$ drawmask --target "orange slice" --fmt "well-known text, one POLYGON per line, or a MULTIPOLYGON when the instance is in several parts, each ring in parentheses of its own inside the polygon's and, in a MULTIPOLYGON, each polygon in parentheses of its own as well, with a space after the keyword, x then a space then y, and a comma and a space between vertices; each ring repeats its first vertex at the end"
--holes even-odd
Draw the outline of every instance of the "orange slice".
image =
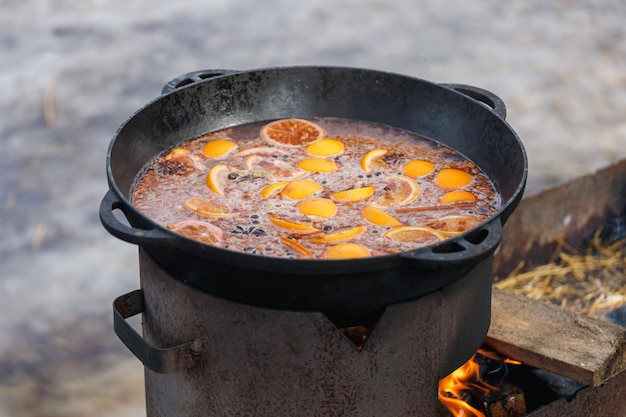
POLYGON ((383 168, 387 165, 380 158, 389 152, 385 149, 375 149, 366 153, 361 160, 360 164, 363 170, 368 173, 374 169, 379 168, 383 168))
POLYGON ((261 147, 256 147, 243 150, 233 155, 234 158, 247 156, 254 155, 285 155, 288 153, 276 147, 263 146, 261 147))
POLYGON ((227 156, 235 151, 238 146, 236 143, 230 140, 220 139, 209 142, 203 147, 202 154, 209 158, 214 159, 221 159, 227 156))
POLYGON ((264 158, 257 155, 251 155, 246 158, 245 163, 246 169, 255 175, 260 176, 268 176, 276 180, 283 180, 281 181, 291 180, 302 177, 307 174, 307 172, 299 168, 280 160, 264 158))
POLYGON ((325 251, 323 257, 327 259, 345 259, 354 258, 369 257, 370 253, 368 249, 361 245, 353 243, 345 243, 341 244, 335 245, 325 251))
POLYGON ((197 240, 203 243, 218 246, 222 245, 224 238, 224 232, 218 227, 208 222, 196 220, 183 220, 174 223, 168 224, 167 228, 188 238, 197 240))
POLYGON ((311 172, 318 173, 325 172, 323 173, 331 172, 337 169, 337 166, 334 161, 328 159, 320 158, 307 158, 302 160, 297 163, 297 166, 302 169, 311 172))
POLYGON ((286 185, 284 189, 280 193, 281 196, 289 198, 293 200, 301 200, 306 198, 322 190, 323 187, 315 181, 305 179, 293 181, 286 185))
POLYGON ((278 182, 270 184, 266 186, 261 189, 260 193, 263 199, 266 199, 275 195, 281 191, 285 188, 285 186, 289 184, 289 182, 283 181, 282 182, 278 182))
POLYGON ((457 234, 462 233, 477 226, 481 223, 480 219, 472 216, 464 215, 452 215, 433 220, 429 225, 438 230, 446 234, 457 234))
POLYGON ((397 242, 408 243, 414 243, 424 245, 433 244, 445 239, 445 235, 438 231, 429 227, 421 226, 399 226, 387 231, 383 236, 397 242))
POLYGON ((309 225, 279 218, 269 214, 269 218, 272 223, 281 228, 296 232, 299 234, 306 234, 317 233, 321 231, 316 228, 309 225))
POLYGON ((440 170, 435 179, 435 182, 439 187, 444 188, 453 189, 457 188, 461 188, 469 184, 472 180, 473 176, 466 172, 458 169, 450 168, 447 168, 440 170))
POLYGON ((414 178, 420 177, 426 175, 431 172, 434 168, 434 164, 428 161, 424 160, 411 160, 404 165, 402 169, 403 173, 408 176, 414 178))
POLYGON ((369 197, 373 194, 374 190, 374 186, 366 186, 368 187, 363 187, 346 190, 338 192, 332 194, 331 197, 334 201, 341 202, 354 202, 363 200, 369 197))
POLYGON ((316 236, 311 238, 309 242, 316 243, 332 243, 341 242, 352 239, 361 234, 366 230, 366 226, 361 225, 356 227, 338 230, 321 236, 316 236))
POLYGON ((235 215, 236 213, 231 212, 229 207, 225 204, 219 201, 209 200, 195 197, 189 199, 184 202, 185 207, 197 213, 205 216, 222 217, 226 217, 235 215))
POLYGON ((184 165, 188 171, 198 170, 204 170, 206 167, 202 162, 200 157, 194 154, 190 151, 186 149, 180 148, 174 148, 169 154, 164 157, 165 160, 169 160, 176 161, 184 165))
POLYGON ((368 205, 362 209, 362 216, 370 223, 382 226, 390 226, 394 227, 403 225, 398 220, 387 213, 381 210, 374 207, 368 205))
POLYGON ((327 157, 339 155, 345 151, 345 146, 342 142, 332 139, 322 139, 307 146, 305 151, 312 156, 327 157))
POLYGON ((324 138, 326 134, 324 130, 318 125, 307 120, 292 118, 273 121, 263 126, 260 133, 262 138, 269 143, 279 146, 288 147, 298 147, 305 146, 324 138))
POLYGON ((415 180, 409 177, 400 175, 394 175, 388 177, 386 186, 382 195, 373 204, 377 206, 386 208, 396 206, 403 206, 415 200, 419 194, 419 187, 415 180))
POLYGON ((463 190, 456 190, 445 193, 441 198, 441 202, 445 204, 455 203, 460 202, 471 202, 476 201, 476 197, 471 193, 467 191, 463 190))
POLYGON ((209 189, 219 195, 224 195, 224 188, 229 172, 229 168, 224 164, 217 164, 211 168, 206 178, 206 184, 209 189))
POLYGON ((312 198, 301 202, 296 206, 299 212, 306 215, 311 215, 320 217, 325 218, 330 218, 336 215, 338 210, 334 202, 330 200, 322 198, 312 198))
POLYGON ((293 250, 304 256, 308 258, 313 258, 313 255, 308 249, 298 242, 292 239, 286 237, 282 237, 280 238, 283 244, 284 244, 293 250))

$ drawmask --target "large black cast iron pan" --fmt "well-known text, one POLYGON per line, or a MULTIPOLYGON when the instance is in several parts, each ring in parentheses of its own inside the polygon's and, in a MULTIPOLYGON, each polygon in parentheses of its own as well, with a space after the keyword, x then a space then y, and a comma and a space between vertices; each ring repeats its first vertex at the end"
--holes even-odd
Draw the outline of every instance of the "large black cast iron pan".
POLYGON ((436 290, 466 274, 472 267, 493 254, 501 238, 501 227, 521 199, 527 176, 527 162, 525 152, 517 135, 505 121, 505 103, 490 92, 470 86, 436 84, 408 76, 363 69, 331 67, 285 67, 245 71, 203 71, 187 74, 166 84, 162 95, 138 111, 119 129, 108 150, 106 169, 110 189, 101 203, 100 214, 104 227, 116 237, 141 246, 165 269, 180 280, 203 291, 229 299, 266 307, 322 311, 339 321, 350 322, 378 311, 390 304, 413 299, 436 290), (301 260, 281 259, 241 253, 201 244, 173 233, 140 213, 131 205, 130 198, 137 175, 159 154, 181 143, 209 132, 247 123, 290 117, 338 117, 380 123, 408 130, 436 140, 456 150, 477 164, 492 180, 502 198, 501 210, 482 225, 459 236, 429 247, 387 256, 346 260, 301 260), (117 209, 123 212, 130 225, 120 221, 114 214, 117 209))

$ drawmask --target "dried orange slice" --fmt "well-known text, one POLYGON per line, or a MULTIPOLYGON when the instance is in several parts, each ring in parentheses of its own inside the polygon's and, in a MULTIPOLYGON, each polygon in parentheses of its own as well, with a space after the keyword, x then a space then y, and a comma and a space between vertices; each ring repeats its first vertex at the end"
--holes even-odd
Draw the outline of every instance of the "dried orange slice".
POLYGON ((463 190, 456 190, 445 193, 441 198, 441 203, 448 204, 460 202, 471 202, 476 201, 476 197, 471 193, 467 191, 463 190))
POLYGON ((374 186, 367 186, 365 187, 356 188, 337 192, 332 194, 331 197, 334 201, 341 202, 354 202, 363 200, 369 197, 373 194, 374 190, 374 186))
POLYGON ((208 222, 196 220, 184 220, 166 225, 168 229, 187 237, 191 239, 194 239, 206 244, 217 246, 221 246, 224 239, 224 232, 218 227, 208 222))
POLYGON ((336 215, 338 211, 337 207, 333 201, 327 199, 321 198, 312 198, 301 202, 296 206, 299 212, 306 215, 311 215, 320 217, 325 218, 330 218, 336 215))
POLYGON ((368 173, 374 169, 379 168, 383 168, 387 165, 380 159, 389 152, 385 149, 373 149, 365 154, 362 158, 360 163, 363 170, 368 173))
POLYGON ((403 173, 408 176, 414 178, 420 177, 426 175, 431 172, 434 168, 434 164, 428 161, 424 160, 412 160, 403 165, 402 170, 403 173))
POLYGON ((326 134, 324 130, 318 125, 307 120, 292 118, 290 119, 283 119, 274 121, 267 124, 262 128, 260 134, 263 139, 269 143, 274 145, 286 147, 298 147, 305 146, 324 138, 326 134))
POLYGON ((397 219, 385 212, 381 210, 374 207, 368 205, 362 209, 362 216, 370 223, 382 226, 390 226, 394 227, 403 225, 397 219))
POLYGON ((481 223, 480 219, 476 217, 465 215, 452 215, 433 220, 429 225, 438 230, 446 234, 457 234, 462 233, 477 226, 481 223))
POLYGON ((285 237, 281 237, 280 239, 283 244, 284 244, 293 250, 304 256, 308 258, 313 258, 313 255, 308 249, 298 242, 292 239, 285 237))
POLYGON ((362 225, 356 227, 348 228, 339 230, 319 236, 312 237, 309 241, 313 243, 332 243, 341 242, 352 239, 363 233, 366 229, 366 226, 362 225))
POLYGON ((375 200, 374 205, 383 208, 406 205, 416 199, 419 194, 419 187, 415 180, 409 177, 400 175, 394 175, 388 177, 386 185, 380 197, 375 200))
POLYGON ((334 161, 328 159, 320 158, 307 158, 296 163, 298 167, 304 170, 315 173, 324 173, 331 172, 337 169, 337 166, 334 161))
POLYGON ((282 219, 270 214, 269 219, 272 223, 281 228, 296 232, 299 234, 307 234, 316 233, 320 232, 320 230, 307 224, 295 222, 294 221, 282 219))
POLYGON ((354 258, 369 257, 370 253, 368 249, 361 245, 353 243, 343 243, 332 246, 326 250, 323 256, 326 259, 345 259, 354 258))
POLYGON ((260 193, 263 199, 266 199, 275 195, 284 189, 289 183, 290 182, 283 181, 270 184, 266 186, 261 189, 260 193))
POLYGON ((461 188, 467 185, 472 181, 473 177, 471 174, 461 170, 453 168, 447 168, 440 170, 435 179, 435 183, 440 187, 450 189, 461 188))
POLYGON ((291 180, 305 176, 307 172, 297 167, 290 165, 283 161, 275 159, 264 158, 257 155, 249 155, 245 161, 245 166, 248 171, 258 176, 262 176, 264 175, 272 178, 272 179, 284 181, 291 180))
POLYGON ((312 156, 327 157, 339 155, 345 151, 345 146, 342 142, 332 139, 322 139, 307 146, 305 151, 312 156))
POLYGON ((222 202, 213 200, 194 197, 189 199, 184 202, 185 207, 197 213, 205 216, 222 217, 226 217, 235 215, 236 213, 232 212, 228 206, 222 202))
POLYGON ((425 245, 433 244, 445 239, 445 235, 438 231, 429 227, 421 226, 399 226, 387 231, 383 236, 397 242, 410 243, 425 245))
POLYGON ((202 154, 207 157, 213 159, 220 159, 224 158, 232 153, 237 149, 238 145, 234 142, 230 140, 222 139, 218 139, 207 143, 202 150, 202 154))
POLYGON ((322 190, 323 188, 321 185, 314 181, 306 179, 292 181, 286 185, 284 189, 280 193, 281 196, 289 198, 293 200, 301 200, 306 198, 322 190))
POLYGON ((230 171, 226 164, 217 164, 211 168, 206 178, 206 184, 209 189, 219 195, 224 195, 224 187, 227 180, 228 175, 230 171))

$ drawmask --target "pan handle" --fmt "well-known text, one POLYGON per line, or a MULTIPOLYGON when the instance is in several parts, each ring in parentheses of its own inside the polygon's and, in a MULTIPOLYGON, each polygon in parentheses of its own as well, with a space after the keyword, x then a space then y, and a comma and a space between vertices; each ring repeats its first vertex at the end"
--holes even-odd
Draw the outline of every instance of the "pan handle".
POLYGON ((114 236, 124 241, 140 245, 161 243, 165 240, 172 239, 167 234, 157 229, 150 227, 142 229, 127 225, 119 220, 114 214, 114 210, 119 209, 128 220, 131 216, 127 213, 127 206, 118 198, 113 190, 109 190, 102 199, 99 212, 101 222, 106 230, 114 236))
POLYGON ((119 338, 144 365, 153 371, 162 374, 179 372, 197 366, 201 360, 201 342, 197 339, 190 342, 169 348, 163 349, 151 346, 125 319, 144 312, 143 291, 139 289, 123 295, 116 298, 113 304, 114 322, 114 331, 119 338))
POLYGON ((502 119, 506 119, 506 106, 504 102, 500 97, 487 90, 469 85, 459 84, 440 84, 443 86, 460 93, 488 107, 497 115, 502 119))
POLYGON ((413 261, 418 261, 421 266, 425 266, 433 268, 444 267, 448 267, 455 264, 467 264, 479 261, 493 254, 500 242, 503 234, 501 221, 497 219, 475 231, 456 239, 450 239, 442 244, 438 245, 427 251, 405 252, 400 255, 404 258, 413 261))
POLYGON ((179 76, 166 83, 163 87, 161 93, 166 94, 174 91, 185 86, 197 83, 207 79, 225 75, 233 74, 239 72, 235 70, 219 69, 215 69, 213 70, 200 70, 187 73, 179 76))

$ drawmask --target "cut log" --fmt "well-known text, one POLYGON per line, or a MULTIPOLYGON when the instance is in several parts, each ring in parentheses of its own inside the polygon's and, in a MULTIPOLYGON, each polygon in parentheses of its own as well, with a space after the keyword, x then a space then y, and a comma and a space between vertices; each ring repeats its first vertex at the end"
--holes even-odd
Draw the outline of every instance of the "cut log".
POLYGON ((614 324, 597 320, 584 315, 564 310, 555 305, 539 301, 508 291, 494 288, 492 300, 492 319, 485 345, 524 364, 546 370, 588 385, 598 386, 626 369, 626 329, 614 324))

